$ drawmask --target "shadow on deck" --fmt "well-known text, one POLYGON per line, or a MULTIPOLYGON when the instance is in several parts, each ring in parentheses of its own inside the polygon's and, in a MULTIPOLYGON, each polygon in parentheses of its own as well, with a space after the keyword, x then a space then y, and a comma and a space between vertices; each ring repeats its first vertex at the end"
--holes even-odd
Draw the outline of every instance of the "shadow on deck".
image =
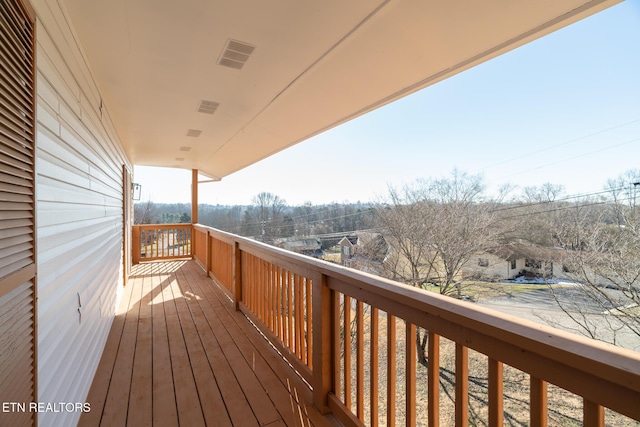
POLYGON ((194 261, 146 262, 135 266, 115 318, 87 400, 91 406, 91 411, 83 414, 79 426, 202 426, 206 425, 279 426, 309 426, 338 425, 332 416, 323 416, 313 407, 310 388, 268 343, 241 313, 235 311, 230 300, 194 261))

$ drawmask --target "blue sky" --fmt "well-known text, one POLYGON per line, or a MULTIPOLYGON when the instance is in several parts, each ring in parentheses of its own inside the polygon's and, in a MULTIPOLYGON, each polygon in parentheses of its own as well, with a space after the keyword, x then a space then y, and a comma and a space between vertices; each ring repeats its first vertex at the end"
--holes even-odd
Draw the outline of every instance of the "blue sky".
MULTIPOLYGON (((306 141, 225 178, 220 182, 199 185, 200 203, 221 204, 249 204, 256 193, 268 191, 282 197, 290 204, 371 201, 384 196, 389 185, 400 186, 421 178, 447 176, 454 168, 473 174, 482 174, 490 192, 506 182, 520 188, 549 182, 564 185, 566 195, 596 192, 601 190, 607 179, 616 177, 630 169, 640 168, 640 0, 630 0, 618 5, 306 141)), ((142 184, 142 200, 160 203, 190 202, 190 171, 135 167, 135 181, 142 184)))

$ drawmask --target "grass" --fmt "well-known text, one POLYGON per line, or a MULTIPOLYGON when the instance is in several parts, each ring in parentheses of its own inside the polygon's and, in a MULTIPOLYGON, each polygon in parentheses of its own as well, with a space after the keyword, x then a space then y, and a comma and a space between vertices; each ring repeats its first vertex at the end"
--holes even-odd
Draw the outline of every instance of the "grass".
MULTIPOLYGON (((463 281, 461 284, 461 291, 462 295, 467 295, 470 299, 475 300, 482 298, 488 298, 512 295, 519 293, 544 289, 548 288, 548 284, 505 283, 497 282, 474 281, 463 281)), ((425 285, 424 289, 434 292, 440 292, 440 287, 432 285, 425 285)), ((453 293, 456 289, 452 286, 453 293)), ((550 285, 553 286, 563 286, 561 285, 550 285)))

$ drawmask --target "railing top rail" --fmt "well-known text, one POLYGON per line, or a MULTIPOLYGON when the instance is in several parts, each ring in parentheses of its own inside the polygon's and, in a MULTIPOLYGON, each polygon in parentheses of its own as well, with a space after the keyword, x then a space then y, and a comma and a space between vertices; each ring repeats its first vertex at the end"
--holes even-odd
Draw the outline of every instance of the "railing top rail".
MULTIPOLYGON (((628 388, 640 392, 640 353, 509 315, 427 291, 303 255, 294 253, 243 237, 197 224, 196 228, 228 241, 235 241, 249 250, 271 254, 274 259, 280 259, 284 262, 303 266, 307 269, 334 279, 330 282, 358 295, 363 300, 402 318, 406 307, 416 312, 427 313, 433 319, 439 319, 502 341, 529 352, 543 354, 545 358, 556 360, 564 365, 578 365, 593 375, 618 382, 628 388)), ((474 343, 469 343, 469 348, 474 348, 474 343)))
POLYGON ((134 228, 147 229, 171 228, 190 228, 194 225, 193 224, 187 223, 169 223, 165 224, 134 224, 133 226, 134 228))

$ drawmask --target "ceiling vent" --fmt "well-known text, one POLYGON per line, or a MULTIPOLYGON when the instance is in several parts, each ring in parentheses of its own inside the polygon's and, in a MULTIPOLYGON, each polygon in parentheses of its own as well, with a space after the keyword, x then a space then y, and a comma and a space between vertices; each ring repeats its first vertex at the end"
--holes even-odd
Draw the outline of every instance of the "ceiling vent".
POLYGON ((199 137, 202 132, 201 130, 191 129, 189 129, 187 133, 187 136, 190 137, 199 137))
POLYGON ((214 101, 202 100, 198 108, 198 112, 208 114, 212 114, 216 111, 220 104, 214 101))
POLYGON ((193 148, 189 146, 181 146, 179 149, 179 151, 188 152, 193 148))
POLYGON ((229 39, 226 44, 220 57, 217 64, 240 70, 244 65, 254 50, 255 46, 242 42, 230 39, 229 39))

